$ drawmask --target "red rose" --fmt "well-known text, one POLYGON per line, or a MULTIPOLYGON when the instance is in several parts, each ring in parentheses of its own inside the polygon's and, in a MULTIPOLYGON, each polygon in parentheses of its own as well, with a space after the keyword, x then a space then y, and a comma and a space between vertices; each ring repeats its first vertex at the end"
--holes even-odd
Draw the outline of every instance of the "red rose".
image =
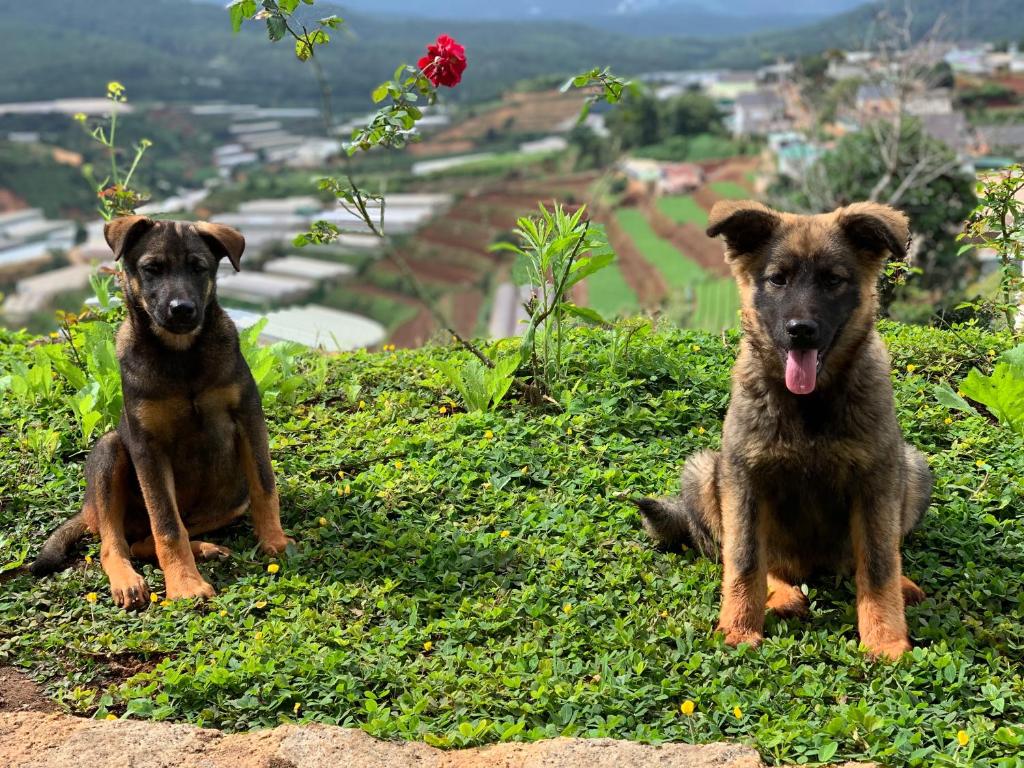
POLYGON ((435 42, 427 47, 427 55, 418 60, 418 67, 434 86, 443 86, 452 87, 458 84, 467 64, 464 47, 449 36, 441 34, 435 42))

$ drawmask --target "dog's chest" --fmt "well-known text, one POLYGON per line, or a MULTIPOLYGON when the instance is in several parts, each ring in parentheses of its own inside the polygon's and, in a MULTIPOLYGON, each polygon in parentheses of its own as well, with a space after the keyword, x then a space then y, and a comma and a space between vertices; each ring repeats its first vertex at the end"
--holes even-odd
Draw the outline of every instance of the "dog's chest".
POLYGON ((166 445, 196 444, 201 445, 229 441, 234 442, 236 416, 240 402, 240 389, 236 384, 205 389, 196 393, 177 394, 157 399, 143 399, 134 408, 136 420, 148 436, 166 445))

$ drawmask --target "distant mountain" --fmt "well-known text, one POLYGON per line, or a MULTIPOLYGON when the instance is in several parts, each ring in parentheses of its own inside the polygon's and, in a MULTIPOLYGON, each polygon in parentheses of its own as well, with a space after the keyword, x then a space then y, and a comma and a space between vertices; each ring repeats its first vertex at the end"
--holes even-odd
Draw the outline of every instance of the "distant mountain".
MULTIPOLYGON (((247 24, 240 34, 232 36, 223 2, 194 4, 179 0, 38 0, 7 4, 0 27, 0 102, 103 94, 107 80, 120 79, 134 101, 152 100, 257 102, 264 105, 317 104, 317 93, 310 68, 297 61, 286 41, 272 45, 258 24, 247 24)), ((348 23, 349 33, 338 32, 320 57, 331 82, 338 112, 345 116, 368 111, 370 90, 389 76, 398 62, 414 62, 438 32, 450 33, 466 45, 470 63, 462 84, 449 95, 455 100, 474 101, 493 98, 517 81, 544 75, 565 75, 598 65, 609 65, 622 74, 668 69, 756 66, 783 56, 803 55, 834 47, 862 47, 882 3, 876 3, 796 29, 742 34, 719 40, 697 39, 692 36, 656 36, 641 42, 616 30, 598 29, 566 20, 485 21, 372 16, 337 8, 348 23)), ((940 14, 946 15, 949 34, 960 39, 1018 40, 1024 36, 1024 14, 1020 13, 1021 0, 913 0, 916 33, 926 30, 940 14)), ((308 13, 323 15, 337 9, 319 1, 308 13)), ((645 1, 646 13, 655 13, 665 3, 645 1)), ((734 0, 734 8, 754 6, 753 0, 734 0)), ((386 4, 412 0, 374 0, 374 8, 386 4)), ((584 0, 565 0, 564 5, 580 7, 584 0)), ((612 0, 594 0, 595 5, 612 6, 612 0)), ((802 9, 809 3, 793 0, 792 7, 802 9)))
MULTIPOLYGON (((632 36, 655 37, 723 38, 756 32, 794 28, 843 12, 862 4, 868 0, 769 0, 737 0, 733 2, 718 0, 495 0, 486 3, 475 0, 446 0, 427 4, 419 0, 350 0, 344 5, 355 13, 394 17, 473 21, 567 21, 632 36)), ((223 0, 203 0, 219 3, 223 0)))

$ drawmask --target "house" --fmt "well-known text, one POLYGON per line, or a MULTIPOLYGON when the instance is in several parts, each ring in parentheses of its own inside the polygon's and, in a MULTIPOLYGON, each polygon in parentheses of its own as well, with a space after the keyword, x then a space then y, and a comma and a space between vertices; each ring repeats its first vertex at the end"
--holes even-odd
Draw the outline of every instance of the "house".
POLYGON ((860 115, 869 119, 876 117, 893 115, 898 110, 898 95, 895 88, 890 83, 866 83, 859 86, 855 98, 855 107, 860 115))
POLYGON ((693 191, 702 185, 704 181, 704 170, 701 166, 694 163, 661 163, 661 177, 656 183, 656 190, 659 195, 666 195, 685 194, 693 191))
POLYGON ((955 112, 946 114, 926 114, 919 117, 922 129, 926 134, 950 147, 958 156, 963 157, 968 154, 975 144, 973 134, 963 113, 955 112))
POLYGON ((765 135, 772 132, 788 129, 791 122, 786 115, 785 102, 779 94, 772 90, 765 89, 741 94, 736 98, 732 120, 733 132, 735 136, 765 135))
POLYGON ((950 89, 934 89, 909 95, 905 101, 904 108, 907 113, 916 116, 939 114, 949 114, 953 112, 953 101, 950 89))
POLYGON ((978 149, 983 154, 989 154, 995 152, 1005 152, 1020 158, 1024 158, 1024 125, 1017 123, 1008 123, 1006 124, 981 126, 977 127, 978 139, 978 149))
POLYGON ((851 79, 863 79, 868 77, 871 64, 875 55, 869 51, 844 51, 840 57, 830 59, 826 71, 826 76, 835 81, 851 79))

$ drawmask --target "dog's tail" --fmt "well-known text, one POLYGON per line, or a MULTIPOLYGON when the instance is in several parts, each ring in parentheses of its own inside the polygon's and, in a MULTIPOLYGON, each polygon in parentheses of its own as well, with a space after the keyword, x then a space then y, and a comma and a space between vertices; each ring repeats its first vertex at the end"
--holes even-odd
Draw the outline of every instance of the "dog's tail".
POLYGON ((84 514, 80 513, 71 518, 59 527, 52 533, 44 544, 38 556, 29 567, 29 571, 36 577, 42 577, 64 569, 68 565, 69 555, 77 543, 81 540, 88 530, 84 514))
POLYGON ((719 542, 721 538, 721 514, 718 496, 717 480, 718 454, 710 451, 701 451, 689 459, 683 469, 680 496, 664 498, 646 498, 634 500, 642 513, 644 529, 659 545, 667 549, 676 549, 686 546, 696 549, 704 556, 717 560, 719 555, 719 542))

